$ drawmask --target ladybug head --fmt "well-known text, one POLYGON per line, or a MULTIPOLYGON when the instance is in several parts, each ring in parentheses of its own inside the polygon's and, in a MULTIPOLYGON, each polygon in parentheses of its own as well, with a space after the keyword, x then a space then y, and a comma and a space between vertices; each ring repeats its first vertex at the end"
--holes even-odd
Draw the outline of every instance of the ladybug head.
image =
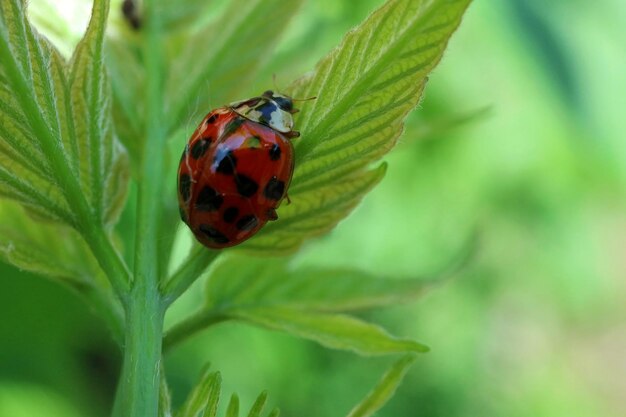
POLYGON ((290 97, 276 93, 271 90, 263 92, 262 97, 271 100, 277 104, 279 108, 291 114, 296 113, 296 111, 293 107, 293 101, 290 97))
POLYGON ((293 108, 293 101, 290 97, 275 93, 269 89, 259 97, 255 97, 230 104, 229 107, 238 114, 250 120, 267 126, 281 133, 291 133, 293 128, 293 119, 292 115, 299 110, 293 108))

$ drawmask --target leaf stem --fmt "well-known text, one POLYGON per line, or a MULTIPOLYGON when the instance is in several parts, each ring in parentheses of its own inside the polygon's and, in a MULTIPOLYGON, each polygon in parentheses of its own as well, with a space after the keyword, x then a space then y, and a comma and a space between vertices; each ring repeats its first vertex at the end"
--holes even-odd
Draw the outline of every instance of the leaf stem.
POLYGON ((231 318, 222 312, 202 310, 180 322, 167 331, 163 340, 163 351, 167 351, 184 340, 197 332, 210 326, 216 324, 229 320, 231 318))
POLYGON ((213 250, 208 250, 205 248, 199 248, 190 254, 185 261, 167 282, 162 287, 163 301, 166 307, 172 303, 190 287, 216 258, 220 252, 213 250))
POLYGON ((101 226, 87 222, 79 230, 107 276, 113 288, 117 295, 124 304, 127 301, 131 283, 131 275, 124 261, 119 253, 115 248, 110 239, 101 226))

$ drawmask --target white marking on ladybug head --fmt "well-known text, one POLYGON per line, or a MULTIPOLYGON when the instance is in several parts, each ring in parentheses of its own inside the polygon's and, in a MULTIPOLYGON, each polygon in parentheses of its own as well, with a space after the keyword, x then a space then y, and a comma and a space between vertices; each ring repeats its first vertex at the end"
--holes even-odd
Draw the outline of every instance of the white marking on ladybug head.
POLYGON ((293 130, 293 118, 291 114, 279 108, 270 113, 269 126, 274 129, 278 131, 283 133, 287 133, 293 130))
POLYGON ((284 133, 288 133, 292 131, 293 127, 293 119, 292 114, 293 110, 293 106, 291 98, 268 91, 261 96, 233 103, 228 105, 238 114, 250 120, 266 125, 279 132, 284 133))

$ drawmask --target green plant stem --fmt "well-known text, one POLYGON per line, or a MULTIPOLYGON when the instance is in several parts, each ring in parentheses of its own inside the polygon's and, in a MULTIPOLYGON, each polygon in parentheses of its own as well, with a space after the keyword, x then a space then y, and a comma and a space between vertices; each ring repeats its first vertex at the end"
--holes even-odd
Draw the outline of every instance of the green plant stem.
POLYGON ((131 275, 124 261, 101 226, 87 222, 83 222, 84 227, 78 228, 109 280, 115 292, 124 304, 127 300, 128 294, 130 290, 131 280, 131 275))
POLYGON ((181 295, 185 292, 216 258, 220 252, 213 250, 208 250, 202 247, 192 252, 181 266, 165 284, 162 289, 164 299, 164 303, 167 307, 176 300, 181 295))
POLYGON ((226 321, 231 318, 226 315, 218 312, 202 310, 189 317, 172 327, 166 334, 163 340, 163 350, 166 351, 202 329, 203 330, 212 325, 226 321))
POLYGON ((118 387, 115 404, 114 415, 120 417, 156 417, 158 413, 158 402, 160 383, 162 332, 164 312, 156 286, 146 281, 137 281, 130 295, 130 301, 126 306, 126 320, 124 354, 121 377, 118 387))
POLYGON ((121 379, 117 394, 115 412, 119 417, 156 417, 158 413, 158 405, 160 382, 160 370, 164 308, 159 290, 160 271, 158 265, 158 226, 163 209, 160 203, 165 169, 165 133, 163 127, 163 62, 160 23, 157 8, 157 0, 144 1, 143 58, 146 70, 146 88, 145 103, 146 121, 144 142, 140 161, 136 232, 136 244, 134 282, 128 300, 125 305, 126 315, 125 348, 121 379))

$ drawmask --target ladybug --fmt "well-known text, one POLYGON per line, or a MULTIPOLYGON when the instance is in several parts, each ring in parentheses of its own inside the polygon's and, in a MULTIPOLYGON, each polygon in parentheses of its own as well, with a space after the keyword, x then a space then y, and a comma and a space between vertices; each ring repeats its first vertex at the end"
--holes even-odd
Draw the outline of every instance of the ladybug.
POLYGON ((183 152, 178 169, 178 199, 181 217, 201 243, 210 248, 225 248, 239 244, 254 235, 268 222, 278 219, 276 211, 285 196, 291 180, 294 168, 294 150, 290 139, 300 136, 298 132, 293 130, 293 114, 297 112, 290 97, 267 91, 260 96, 237 102, 216 109, 207 114, 190 138, 183 152))

